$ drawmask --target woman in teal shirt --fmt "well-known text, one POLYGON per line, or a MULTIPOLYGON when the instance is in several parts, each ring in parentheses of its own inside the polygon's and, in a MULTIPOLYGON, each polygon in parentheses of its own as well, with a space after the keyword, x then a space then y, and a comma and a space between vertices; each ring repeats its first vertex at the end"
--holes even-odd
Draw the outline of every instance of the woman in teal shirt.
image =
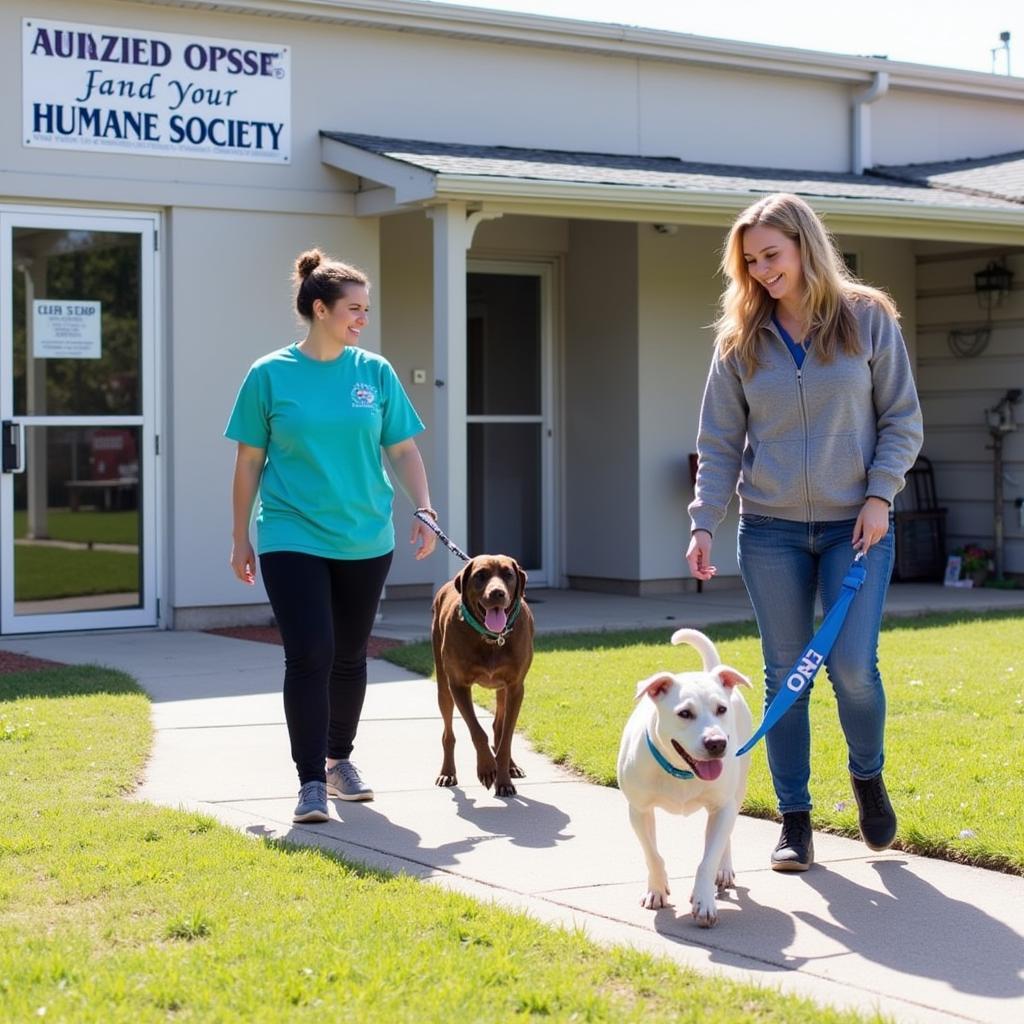
MULTIPOLYGON (((296 260, 297 310, 309 326, 304 339, 256 360, 242 383, 224 435, 238 443, 232 490, 233 522, 231 565, 236 577, 252 586, 256 578, 256 559, 248 532, 252 508, 259 493, 256 519, 260 570, 283 639, 285 654, 284 705, 292 753, 301 783, 294 821, 328 821, 327 796, 356 801, 374 798, 350 758, 365 694, 367 644, 395 544, 392 510, 393 490, 381 458, 382 447, 401 485, 418 509, 433 514, 422 459, 413 437, 424 427, 388 360, 357 345, 369 315, 369 279, 358 269, 328 259, 315 248, 296 260)), ((414 517, 411 538, 418 560, 429 556, 436 536, 414 517)))

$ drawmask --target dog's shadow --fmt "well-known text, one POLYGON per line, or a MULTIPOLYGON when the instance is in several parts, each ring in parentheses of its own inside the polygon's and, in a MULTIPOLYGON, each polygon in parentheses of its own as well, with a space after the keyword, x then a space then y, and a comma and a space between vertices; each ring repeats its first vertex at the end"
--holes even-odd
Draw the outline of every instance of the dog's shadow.
POLYGON ((549 848, 572 838, 573 834, 564 832, 571 820, 569 815, 552 805, 524 795, 520 789, 515 797, 504 799, 499 805, 492 802, 480 805, 464 790, 457 786, 450 790, 459 817, 471 823, 494 838, 507 838, 516 846, 527 848, 549 848))
MULTIPOLYGON (((275 837, 285 842, 336 848, 343 843, 342 854, 355 859, 360 859, 360 851, 366 851, 371 862, 383 856, 433 869, 452 867, 483 843, 506 840, 522 848, 550 848, 573 837, 565 831, 570 817, 552 805, 520 794, 499 803, 480 803, 460 787, 454 787, 449 791, 457 817, 472 823, 481 833, 433 846, 425 843, 416 830, 396 823, 367 802, 331 801, 339 817, 318 825, 292 825, 287 832, 275 837)), ((263 826, 248 828, 249 833, 261 838, 272 838, 263 826)))
POLYGON ((756 933, 756 947, 759 951, 756 969, 763 971, 787 971, 801 969, 811 958, 790 955, 786 951, 794 942, 797 928, 790 914, 755 902, 751 897, 749 888, 740 886, 718 895, 716 902, 720 920, 713 929, 700 928, 691 916, 689 900, 691 879, 679 879, 672 881, 672 905, 654 912, 653 923, 656 931, 671 941, 708 949, 711 962, 729 966, 741 966, 749 970, 753 968, 749 955, 751 929, 756 933), (730 944, 729 937, 733 928, 743 928, 745 940, 735 945, 730 944))
POLYGON ((965 900, 954 899, 914 873, 904 859, 880 859, 870 863, 888 892, 881 894, 820 865, 803 877, 827 902, 831 919, 796 910, 796 917, 865 959, 904 974, 937 979, 959 991, 988 997, 1011 999, 1024 996, 1024 936, 965 900))

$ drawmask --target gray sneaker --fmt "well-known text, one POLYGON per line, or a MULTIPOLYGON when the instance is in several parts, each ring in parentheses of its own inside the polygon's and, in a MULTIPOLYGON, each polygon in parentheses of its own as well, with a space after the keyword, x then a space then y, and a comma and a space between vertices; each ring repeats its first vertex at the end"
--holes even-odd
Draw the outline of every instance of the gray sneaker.
POLYGON ((324 782, 316 781, 311 781, 302 785, 298 795, 298 802, 293 813, 293 821, 310 823, 315 822, 325 822, 329 820, 327 801, 327 790, 324 782))
POLYGON ((371 787, 363 781, 355 765, 349 760, 341 760, 326 770, 326 791, 329 796, 348 801, 368 801, 374 799, 374 793, 371 787))

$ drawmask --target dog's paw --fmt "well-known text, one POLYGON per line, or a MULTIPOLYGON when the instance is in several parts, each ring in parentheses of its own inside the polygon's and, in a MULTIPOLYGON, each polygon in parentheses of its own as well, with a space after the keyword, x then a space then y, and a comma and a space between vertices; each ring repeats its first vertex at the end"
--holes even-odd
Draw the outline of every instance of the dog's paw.
POLYGON ((495 795, 501 797, 511 797, 517 795, 516 787, 510 782, 508 783, 495 783, 495 795))
POLYGON ((450 774, 445 774, 443 771, 435 780, 435 785, 439 787, 451 787, 456 786, 458 782, 457 777, 454 773, 450 774))
POLYGON ((485 788, 489 789, 494 785, 497 778, 497 765, 495 760, 491 759, 489 763, 486 761, 478 761, 477 768, 477 776, 479 781, 485 788))
POLYGON ((663 890, 655 889, 651 889, 645 893, 640 902, 642 907, 646 909, 656 910, 668 906, 668 899, 669 891, 666 886, 663 890))
POLYGON ((730 868, 721 868, 717 873, 715 880, 715 885, 717 893, 723 893, 730 889, 736 888, 735 872, 730 868))
POLYGON ((526 775, 525 771, 513 762, 510 765, 510 776, 513 778, 525 778, 526 775))
POLYGON ((718 917, 713 890, 698 894, 696 888, 691 895, 691 915, 699 926, 705 928, 713 927, 718 922, 718 917))

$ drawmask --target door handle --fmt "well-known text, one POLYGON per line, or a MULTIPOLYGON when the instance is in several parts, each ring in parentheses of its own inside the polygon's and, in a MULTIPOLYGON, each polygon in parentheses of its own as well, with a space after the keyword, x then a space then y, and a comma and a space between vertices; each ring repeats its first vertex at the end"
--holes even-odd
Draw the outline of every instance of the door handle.
POLYGON ((24 425, 20 422, 5 419, 0 426, 0 444, 3 473, 24 473, 24 425))

